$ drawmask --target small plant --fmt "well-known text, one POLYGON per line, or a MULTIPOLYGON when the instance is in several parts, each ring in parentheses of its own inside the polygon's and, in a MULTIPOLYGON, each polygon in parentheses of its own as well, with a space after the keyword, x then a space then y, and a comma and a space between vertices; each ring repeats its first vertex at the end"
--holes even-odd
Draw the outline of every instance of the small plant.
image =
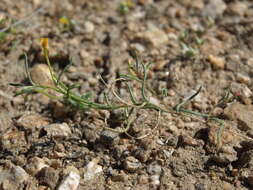
POLYGON ((20 41, 17 37, 17 35, 20 31, 20 29, 17 24, 15 24, 17 21, 13 19, 5 18, 4 18, 0 20, 0 28, 1 26, 0 33, 0 44, 2 44, 6 43, 7 45, 8 46, 4 46, 6 52, 9 51, 15 50, 18 45, 19 45, 20 41))
POLYGON ((214 26, 215 22, 215 21, 212 17, 208 16, 206 17, 204 17, 204 21, 203 21, 206 28, 210 28, 214 26))
POLYGON ((67 32, 74 31, 75 27, 75 25, 73 21, 69 18, 65 16, 62 16, 59 20, 61 30, 63 31, 61 32, 67 32))
POLYGON ((5 42, 7 38, 7 35, 11 33, 11 28, 8 28, 6 31, 6 25, 10 22, 11 22, 13 21, 9 19, 4 17, 4 19, 3 17, 0 21, 0 28, 1 26, 0 33, 0 44, 5 42))
POLYGON ((186 44, 182 42, 181 41, 181 45, 183 56, 187 58, 191 58, 196 56, 199 52, 198 53, 198 49, 194 48, 193 47, 186 44))
POLYGON ((196 57, 199 53, 199 50, 200 46, 204 44, 204 40, 200 38, 200 37, 202 33, 201 31, 191 31, 185 30, 187 31, 182 32, 179 38, 181 47, 182 49, 183 56, 187 58, 192 58, 196 57))
POLYGON ((126 0, 122 2, 119 4, 119 12, 124 15, 128 13, 129 13, 130 9, 132 9, 134 6, 134 2, 133 4, 132 0, 126 0))
POLYGON ((4 42, 6 38, 7 34, 6 32, 0 32, 0 44, 4 42))
POLYGON ((0 43, 4 42, 6 39, 7 34, 15 34, 17 26, 21 25, 27 22, 31 18, 44 9, 45 8, 41 7, 36 10, 29 15, 22 19, 17 21, 13 19, 7 18, 9 17, 4 17, 0 18, 0 43))
MULTIPOLYGON (((129 63, 129 74, 122 74, 109 85, 101 78, 101 80, 107 88, 108 92, 104 94, 104 103, 98 103, 91 100, 91 93, 79 94, 73 91, 73 89, 78 88, 79 84, 74 84, 69 86, 65 85, 61 80, 62 75, 72 63, 72 62, 67 66, 58 74, 56 74, 52 67, 49 57, 48 39, 44 37, 41 41, 42 50, 50 72, 51 79, 54 85, 52 86, 48 86, 37 84, 31 78, 28 65, 27 56, 25 56, 25 67, 27 75, 31 85, 25 86, 19 83, 12 83, 11 85, 22 88, 17 92, 15 96, 24 94, 41 93, 50 98, 59 101, 65 105, 80 110, 96 109, 101 110, 123 110, 125 120, 121 129, 120 130, 104 127, 107 129, 119 133, 124 133, 130 136, 128 131, 131 127, 134 120, 133 115, 134 111, 142 109, 147 109, 156 110, 158 113, 156 128, 159 124, 160 113, 164 112, 178 114, 185 114, 198 116, 208 120, 213 120, 219 123, 221 127, 217 134, 218 142, 220 142, 219 138, 223 129, 223 121, 210 115, 197 112, 190 110, 184 109, 183 106, 194 98, 201 90, 201 86, 195 93, 173 108, 162 107, 151 102, 150 98, 147 95, 147 90, 146 85, 148 73, 151 63, 146 64, 141 61, 135 51, 132 55, 134 61, 129 63), (117 92, 115 83, 120 82, 125 84, 129 95, 128 99, 122 98, 117 92), (140 89, 133 91, 133 83, 136 83, 140 85, 140 89), (51 90, 57 93, 50 93, 51 90), (113 102, 113 98, 117 100, 113 102)), ((162 95, 164 96, 168 95, 166 89, 162 89, 162 95)), ((147 137, 146 135, 137 138, 147 137)))

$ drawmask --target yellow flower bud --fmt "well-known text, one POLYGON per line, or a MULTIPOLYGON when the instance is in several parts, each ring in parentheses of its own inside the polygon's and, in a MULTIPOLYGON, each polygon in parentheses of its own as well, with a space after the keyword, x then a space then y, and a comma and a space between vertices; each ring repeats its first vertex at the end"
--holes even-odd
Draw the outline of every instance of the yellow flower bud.
POLYGON ((40 40, 40 44, 43 50, 48 50, 49 48, 49 41, 48 43, 49 39, 47 38, 41 38, 40 40))
POLYGON ((59 20, 60 23, 64 25, 69 25, 70 23, 69 19, 66 17, 61 17, 59 20))

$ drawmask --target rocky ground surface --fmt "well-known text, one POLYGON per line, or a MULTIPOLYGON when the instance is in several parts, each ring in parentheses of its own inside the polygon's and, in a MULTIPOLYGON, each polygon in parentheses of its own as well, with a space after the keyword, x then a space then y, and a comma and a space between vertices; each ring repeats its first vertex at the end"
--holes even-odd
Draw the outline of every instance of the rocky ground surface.
MULTIPOLYGON (((252 95, 253 85, 252 81, 253 71, 253 2, 249 0, 193 0, 109 0, 63 0, 59 1, 39 0, 0 0, 0 7, 0 189, 6 190, 15 189, 38 190, 54 189, 63 190, 121 189, 128 190, 151 189, 188 190, 253 189, 253 114, 252 95), (216 136, 221 127, 217 123, 179 114, 162 113, 156 129, 157 110, 140 110, 129 132, 133 137, 144 135, 151 131, 151 135, 140 139, 105 130, 102 127, 118 128, 122 122, 118 111, 105 111, 89 110, 85 112, 75 111, 68 112, 67 108, 54 102, 40 94, 13 97, 18 88, 8 85, 12 82, 22 82, 27 84, 27 78, 25 74, 23 52, 27 53, 34 81, 51 82, 42 77, 45 61, 42 56, 38 40, 42 37, 49 37, 50 53, 54 68, 59 71, 68 63, 71 56, 74 63, 64 75, 63 79, 66 84, 80 83, 79 93, 92 92, 94 101, 100 101, 105 86, 100 82, 99 73, 109 84, 121 73, 126 73, 128 69, 127 61, 132 58, 129 53, 132 49, 137 50, 145 62, 153 62, 147 82, 149 88, 153 90, 152 99, 168 108, 176 105, 193 93, 202 85, 202 90, 186 107, 188 109, 210 114, 224 120, 225 124, 218 140, 216 136), (218 104, 220 100, 227 91, 234 96, 229 101, 218 104), (168 89, 168 96, 164 97, 158 94, 164 89, 168 89)), ((120 93, 123 98, 126 92, 122 86, 120 93)))

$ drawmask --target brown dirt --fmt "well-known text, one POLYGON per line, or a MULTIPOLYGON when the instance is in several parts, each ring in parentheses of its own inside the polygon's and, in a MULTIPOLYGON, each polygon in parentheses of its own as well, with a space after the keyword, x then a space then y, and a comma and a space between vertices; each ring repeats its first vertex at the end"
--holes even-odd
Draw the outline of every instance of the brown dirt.
MULTIPOLYGON (((105 1, 101 0, 64 0, 60 1, 36 0, 18 1, 1 0, 0 5, 0 21, 0 30, 20 20, 25 21, 5 31, 6 37, 0 39, 0 189, 58 189, 71 171, 81 177, 77 189, 180 189, 184 190, 225 189, 253 189, 253 171, 252 142, 253 132, 252 117, 253 113, 252 94, 253 59, 252 55, 253 5, 252 1, 202 0, 135 0, 129 11, 124 14, 118 10, 122 0, 105 1), (72 58, 74 63, 62 78, 67 84, 80 83, 79 93, 92 92, 95 101, 100 101, 105 87, 99 80, 98 73, 102 75, 109 84, 121 73, 126 73, 128 69, 129 51, 133 48, 137 49, 145 62, 154 61, 147 84, 154 92, 152 98, 167 107, 173 107, 197 89, 200 84, 204 87, 194 100, 186 106, 188 109, 211 114, 225 120, 225 127, 221 135, 221 140, 217 142, 216 135, 219 128, 216 123, 204 121, 180 114, 162 113, 159 125, 149 136, 140 140, 102 130, 106 124, 103 117, 108 117, 107 125, 114 128, 119 127, 121 121, 118 111, 107 112, 92 110, 85 112, 63 112, 68 109, 39 95, 12 97, 18 89, 8 84, 12 82, 22 82, 27 84, 22 54, 26 52, 29 58, 30 66, 45 63, 39 45, 40 37, 49 37, 51 59, 56 70, 60 71, 72 58), (215 106, 225 93, 228 87, 236 97, 233 101, 215 106), (59 20, 63 15, 73 20, 73 27, 63 30, 59 20), (158 95, 163 88, 168 88, 168 96, 164 98, 158 95), (89 163, 95 164, 89 170, 89 163), (42 7, 30 17, 31 13, 42 7), (97 174, 88 176, 96 170, 97 174)), ((153 110, 143 110, 139 112, 130 132, 135 137, 148 133, 156 124, 157 112, 153 110)), ((123 88, 120 92, 124 98, 126 92, 123 88)))

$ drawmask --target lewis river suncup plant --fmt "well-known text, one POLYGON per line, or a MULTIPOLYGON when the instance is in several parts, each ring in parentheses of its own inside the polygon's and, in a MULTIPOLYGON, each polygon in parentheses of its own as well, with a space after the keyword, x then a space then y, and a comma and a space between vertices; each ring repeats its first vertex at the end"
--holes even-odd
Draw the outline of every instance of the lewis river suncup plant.
MULTIPOLYGON (((156 110, 158 113, 156 125, 153 130, 155 130, 159 125, 159 118, 163 112, 172 113, 177 115, 184 114, 200 117, 208 121, 213 120, 220 126, 217 132, 217 147, 219 148, 222 131, 224 127, 224 121, 209 114, 202 113, 186 109, 183 106, 197 96, 201 90, 201 85, 196 92, 172 108, 164 105, 158 105, 152 101, 150 97, 148 97, 147 79, 149 70, 152 63, 144 63, 140 58, 136 52, 132 52, 133 61, 128 63, 129 69, 129 74, 122 74, 110 84, 107 84, 103 79, 101 75, 100 77, 101 81, 107 89, 107 93, 104 93, 104 100, 102 104, 95 101, 91 100, 91 95, 89 92, 82 95, 74 91, 74 89, 79 87, 79 84, 67 85, 62 82, 62 76, 73 62, 71 61, 58 75, 54 70, 49 58, 49 51, 48 38, 41 38, 41 47, 48 67, 50 72, 50 79, 54 85, 43 85, 35 83, 32 79, 29 68, 27 55, 25 53, 25 70, 30 83, 28 86, 20 83, 12 83, 10 84, 21 89, 16 92, 15 96, 32 94, 35 93, 40 93, 69 107, 79 110, 87 111, 88 109, 107 110, 111 111, 114 110, 122 110, 125 118, 120 129, 116 129, 105 127, 105 129, 120 133, 124 133, 129 136, 132 137, 128 132, 134 121, 134 112, 141 109, 149 109, 156 110), (123 98, 119 95, 116 83, 120 82, 124 84, 130 98, 123 98), (139 84, 140 88, 136 88, 135 83, 139 84), (139 96, 135 95, 139 93, 139 96)), ((151 133, 142 136, 132 138, 138 138, 138 139, 146 137, 151 133)), ((166 96, 166 89, 162 93, 166 96)))

